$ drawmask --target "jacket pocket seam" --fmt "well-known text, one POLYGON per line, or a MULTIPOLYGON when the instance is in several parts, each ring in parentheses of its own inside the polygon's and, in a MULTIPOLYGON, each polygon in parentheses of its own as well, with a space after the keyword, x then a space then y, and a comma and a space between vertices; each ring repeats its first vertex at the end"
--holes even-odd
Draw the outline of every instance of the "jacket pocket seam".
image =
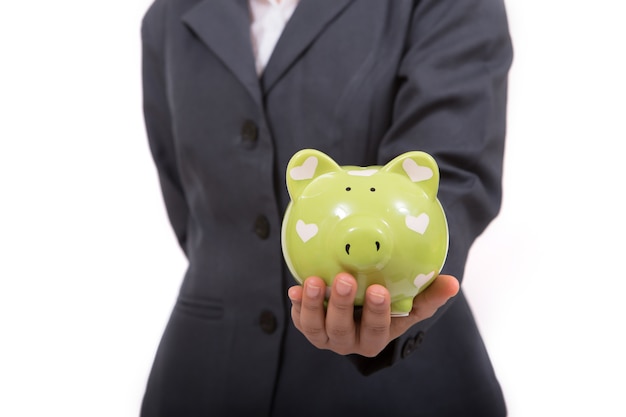
POLYGON ((219 319, 223 317, 224 312, 223 301, 219 299, 209 298, 200 298, 184 296, 179 296, 175 305, 175 310, 183 314, 203 319, 219 319))

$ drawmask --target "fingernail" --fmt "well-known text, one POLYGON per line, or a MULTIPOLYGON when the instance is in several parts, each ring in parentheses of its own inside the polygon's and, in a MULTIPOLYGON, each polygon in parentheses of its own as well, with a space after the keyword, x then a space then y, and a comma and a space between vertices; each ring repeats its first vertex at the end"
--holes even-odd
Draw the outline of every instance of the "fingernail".
POLYGON ((336 288, 338 294, 344 296, 350 294, 352 287, 351 283, 346 281, 342 279, 339 279, 337 283, 336 288))
POLYGON ((310 284, 306 286, 306 292, 308 297, 313 298, 317 297, 320 293, 321 292, 321 288, 317 286, 310 284))
POLYGON ((292 302, 295 298, 295 293, 297 289, 294 287, 290 287, 288 291, 288 296, 292 302))
POLYGON ((385 295, 373 291, 368 294, 369 300, 371 302, 374 304, 379 305, 383 304, 385 300, 385 295))

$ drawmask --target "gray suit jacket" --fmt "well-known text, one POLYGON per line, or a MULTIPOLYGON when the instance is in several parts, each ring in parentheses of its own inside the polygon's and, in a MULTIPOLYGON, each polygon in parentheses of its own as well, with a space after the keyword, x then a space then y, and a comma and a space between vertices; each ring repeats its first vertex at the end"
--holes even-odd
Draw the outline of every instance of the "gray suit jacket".
POLYGON ((147 12, 142 25, 145 117, 149 140, 172 226, 189 262, 177 302, 163 336, 147 386, 142 409, 143 416, 332 416, 336 415, 501 416, 506 413, 501 391, 469 308, 462 292, 433 318, 417 325, 392 343, 376 358, 344 357, 312 347, 291 323, 286 289, 295 283, 284 264, 280 247, 280 222, 288 201, 284 173, 289 157, 302 148, 318 148, 341 164, 364 165, 383 164, 402 152, 419 149, 434 155, 441 169, 440 199, 446 211, 451 232, 449 256, 443 272, 462 278, 469 247, 499 211, 506 108, 506 82, 512 54, 503 0, 302 0, 288 23, 260 80, 255 73, 246 0, 156 0, 147 12))

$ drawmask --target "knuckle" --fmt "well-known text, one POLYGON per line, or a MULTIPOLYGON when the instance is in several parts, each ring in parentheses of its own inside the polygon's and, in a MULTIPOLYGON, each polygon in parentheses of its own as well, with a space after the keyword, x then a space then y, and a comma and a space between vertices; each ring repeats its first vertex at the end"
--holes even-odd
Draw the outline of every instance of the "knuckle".
POLYGON ((301 323, 301 331, 305 334, 310 337, 317 338, 321 335, 325 335, 324 329, 322 327, 304 324, 301 323))
POLYGON ((299 316, 301 311, 301 305, 297 305, 293 304, 291 310, 292 316, 299 316))
POLYGON ((388 308, 384 307, 377 307, 367 306, 367 312, 374 316, 385 317, 389 316, 390 312, 388 308))
POLYGON ((340 313, 345 314, 352 314, 352 312, 354 308, 354 304, 351 302, 343 302, 331 299, 330 302, 332 303, 332 307, 340 313))
POLYGON ((367 332, 374 337, 386 336, 388 334, 389 330, 389 326, 381 323, 382 324, 378 324, 368 325, 367 328, 367 332))
POLYGON ((337 328, 332 328, 328 330, 328 334, 331 339, 344 340, 352 336, 354 334, 353 333, 352 329, 345 328, 339 327, 335 327, 337 328))
POLYGON ((305 310, 312 313, 319 313, 322 309, 323 308, 321 304, 313 303, 302 303, 301 307, 300 308, 301 310, 305 310))

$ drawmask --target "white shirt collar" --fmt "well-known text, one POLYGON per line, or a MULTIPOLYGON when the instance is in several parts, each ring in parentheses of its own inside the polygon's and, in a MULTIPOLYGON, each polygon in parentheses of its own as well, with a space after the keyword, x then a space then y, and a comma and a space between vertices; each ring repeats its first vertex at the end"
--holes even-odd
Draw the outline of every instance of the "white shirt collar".
POLYGON ((251 35, 257 74, 261 75, 281 35, 286 24, 294 12, 299 0, 249 0, 249 4, 251 15, 251 35))

